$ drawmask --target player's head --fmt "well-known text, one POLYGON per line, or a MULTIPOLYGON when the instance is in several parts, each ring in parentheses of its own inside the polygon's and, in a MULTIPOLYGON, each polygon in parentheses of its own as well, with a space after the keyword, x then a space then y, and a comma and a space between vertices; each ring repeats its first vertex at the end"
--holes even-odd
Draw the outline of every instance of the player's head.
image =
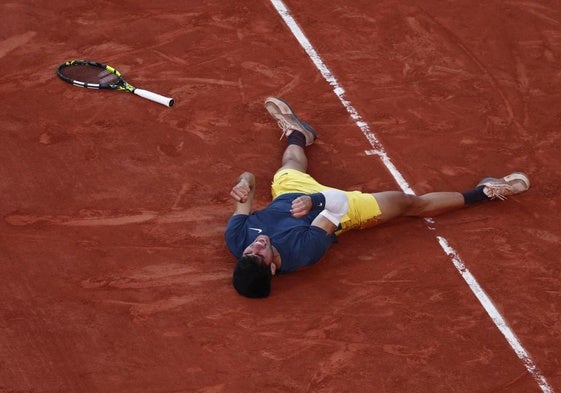
POLYGON ((234 270, 232 283, 236 290, 242 295, 251 298, 263 298, 269 296, 271 288, 272 272, 270 266, 264 263, 263 262, 261 257, 253 254, 244 254, 238 261, 234 270))
POLYGON ((269 265, 273 263, 274 256, 273 247, 270 239, 268 235, 261 234, 255 238, 253 242, 246 247, 243 251, 243 255, 251 254, 256 256, 260 259, 262 264, 269 265))

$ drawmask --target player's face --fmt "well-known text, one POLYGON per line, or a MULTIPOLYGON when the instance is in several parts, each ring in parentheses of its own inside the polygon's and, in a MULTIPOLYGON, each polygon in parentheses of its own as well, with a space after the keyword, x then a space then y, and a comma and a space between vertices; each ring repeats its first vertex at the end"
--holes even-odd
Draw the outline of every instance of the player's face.
POLYGON ((273 262, 273 251, 272 246, 270 242, 270 238, 265 235, 259 235, 243 252, 244 256, 249 254, 257 256, 264 264, 269 265, 273 262))

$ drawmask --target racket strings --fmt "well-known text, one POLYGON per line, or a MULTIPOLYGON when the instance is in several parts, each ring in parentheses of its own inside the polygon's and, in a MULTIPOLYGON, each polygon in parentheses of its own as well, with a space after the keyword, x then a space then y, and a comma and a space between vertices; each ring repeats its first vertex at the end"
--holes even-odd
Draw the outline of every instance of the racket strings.
POLYGON ((114 74, 106 70, 101 71, 98 76, 100 85, 101 84, 114 84, 118 82, 118 77, 114 74))
POLYGON ((101 84, 105 85, 112 84, 117 84, 119 81, 119 77, 103 68, 86 65, 73 65, 62 69, 61 72, 64 76, 73 80, 91 84, 101 84))

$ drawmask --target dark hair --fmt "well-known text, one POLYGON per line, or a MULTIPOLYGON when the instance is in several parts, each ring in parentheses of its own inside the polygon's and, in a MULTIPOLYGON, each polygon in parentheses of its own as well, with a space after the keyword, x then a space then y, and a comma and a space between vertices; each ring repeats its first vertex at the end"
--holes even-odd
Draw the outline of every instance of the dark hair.
POLYGON ((238 293, 249 298, 262 298, 270 296, 272 273, 269 265, 262 264, 259 258, 253 255, 243 255, 238 261, 234 270, 232 282, 238 293))

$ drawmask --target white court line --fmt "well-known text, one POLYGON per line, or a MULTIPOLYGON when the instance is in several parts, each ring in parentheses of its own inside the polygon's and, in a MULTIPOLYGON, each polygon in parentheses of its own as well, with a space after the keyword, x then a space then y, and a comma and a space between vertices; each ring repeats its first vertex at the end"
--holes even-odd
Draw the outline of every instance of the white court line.
MULTIPOLYGON (((378 139, 350 102, 345 97, 345 91, 321 58, 303 32, 285 5, 282 0, 271 0, 272 4, 327 82, 333 87, 333 91, 372 146, 373 150, 367 152, 367 154, 378 155, 403 191, 411 194, 415 194, 402 175, 392 162, 378 139)), ((544 393, 554 393, 553 389, 549 384, 530 356, 491 300, 465 265, 457 252, 451 247, 446 239, 437 235, 436 239, 444 252, 445 252, 497 327, 544 393)), ((430 218, 427 223, 433 222, 430 218)))

